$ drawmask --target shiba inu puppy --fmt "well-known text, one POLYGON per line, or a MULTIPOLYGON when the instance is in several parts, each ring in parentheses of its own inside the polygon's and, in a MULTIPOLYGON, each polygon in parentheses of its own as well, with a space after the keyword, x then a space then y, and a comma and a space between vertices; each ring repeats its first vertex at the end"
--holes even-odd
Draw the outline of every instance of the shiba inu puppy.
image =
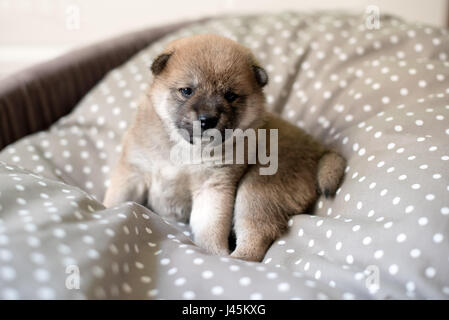
MULTIPOLYGON (((125 201, 135 201, 146 205, 161 216, 189 221, 196 244, 212 254, 225 255, 252 261, 262 260, 270 244, 285 231, 290 216, 303 213, 314 204, 320 194, 330 197, 334 194, 342 180, 346 163, 340 155, 322 145, 297 127, 266 111, 263 88, 268 82, 268 75, 248 49, 229 39, 215 35, 200 35, 173 41, 153 62, 151 68, 154 77, 150 87, 142 98, 133 123, 124 136, 122 154, 111 176, 110 184, 104 199, 105 206, 110 207, 125 201), (246 162, 240 163, 205 161, 198 163, 178 163, 171 161, 171 152, 175 146, 188 150, 195 145, 195 123, 201 128, 200 133, 206 133, 212 129, 221 134, 230 129, 255 132, 256 140, 264 142, 268 134, 262 137, 257 134, 263 130, 277 130, 276 141, 268 141, 269 156, 276 156, 275 173, 261 175, 261 169, 267 165, 255 157, 260 146, 245 149, 246 162), (228 241, 231 230, 235 232, 236 246, 231 254, 228 241)), ((228 141, 235 144, 232 139, 222 138, 223 146, 228 141)))

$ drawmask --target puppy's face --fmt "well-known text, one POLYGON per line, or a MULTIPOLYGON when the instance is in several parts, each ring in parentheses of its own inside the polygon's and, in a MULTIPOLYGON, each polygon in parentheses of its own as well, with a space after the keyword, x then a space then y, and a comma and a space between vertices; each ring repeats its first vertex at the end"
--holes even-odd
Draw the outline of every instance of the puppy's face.
POLYGON ((149 94, 156 111, 169 129, 180 131, 184 130, 189 133, 189 137, 183 136, 187 141, 192 142, 194 120, 201 126, 201 130, 218 129, 224 138, 224 130, 240 128, 244 130, 257 124, 263 116, 264 110, 264 96, 261 88, 267 83, 268 79, 266 72, 256 64, 255 58, 248 49, 229 39, 214 35, 201 35, 173 41, 164 52, 155 59, 151 67, 154 78, 149 94))

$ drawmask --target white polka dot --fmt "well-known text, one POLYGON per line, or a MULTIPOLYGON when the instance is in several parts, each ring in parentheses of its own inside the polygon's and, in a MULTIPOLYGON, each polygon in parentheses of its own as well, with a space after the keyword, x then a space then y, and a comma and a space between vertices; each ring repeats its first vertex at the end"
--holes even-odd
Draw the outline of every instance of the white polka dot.
POLYGON ((435 195, 432 194, 428 194, 425 196, 426 200, 431 201, 435 199, 435 195))
POLYGON ((187 291, 183 293, 183 298, 189 300, 191 300, 195 298, 196 296, 196 294, 192 291, 187 291))
POLYGON ((0 268, 0 278, 1 278, 5 281, 9 281, 14 280, 16 276, 16 273, 15 269, 9 266, 4 266, 0 268))
POLYGON ((406 283, 406 287, 407 291, 414 291, 416 287, 414 283, 415 282, 410 281, 406 283))
POLYGON ((213 273, 212 271, 208 270, 202 272, 202 276, 204 279, 208 279, 212 278, 214 274, 213 273))
POLYGON ((9 243, 9 238, 8 236, 4 234, 0 234, 0 245, 5 245, 9 243))
POLYGON ((347 292, 343 294, 343 299, 346 300, 351 300, 355 299, 355 298, 354 294, 347 292))
POLYGON ((34 272, 34 278, 39 282, 45 282, 49 280, 50 278, 50 274, 47 270, 38 268, 34 272))
POLYGON ((239 281, 240 285, 245 286, 247 286, 251 284, 251 279, 248 277, 242 277, 244 278, 240 278, 239 281))
POLYGON ((149 290, 148 293, 147 293, 149 297, 154 297, 158 295, 159 294, 159 290, 157 289, 151 289, 153 290, 149 290))
POLYGON ((386 222, 384 225, 384 228, 387 229, 391 228, 393 224, 393 222, 389 221, 390 222, 386 222))
POLYGON ((273 78, 274 82, 278 83, 282 82, 282 76, 281 75, 277 75, 273 78))
POLYGON ((368 236, 366 237, 362 240, 362 242, 364 245, 368 245, 371 244, 372 240, 372 238, 368 236))
POLYGON ((446 295, 449 295, 449 287, 446 286, 442 288, 442 292, 446 295))
POLYGON ((441 178, 443 176, 440 174, 433 174, 432 177, 433 179, 437 180, 441 178))
POLYGON ((284 282, 282 284, 281 282, 278 286, 278 290, 281 292, 285 292, 289 290, 290 289, 290 285, 288 283, 284 282))
POLYGON ((433 241, 436 243, 441 243, 443 241, 444 237, 441 233, 436 233, 433 237, 433 241))
POLYGON ((215 295, 219 295, 223 294, 224 290, 221 286, 214 286, 211 290, 212 294, 215 295))
POLYGON ((48 300, 53 299, 55 298, 55 294, 54 290, 48 287, 44 287, 37 290, 39 291, 37 292, 39 299, 43 299, 48 300))
POLYGON ((414 210, 414 206, 410 205, 406 207, 405 211, 406 213, 410 213, 414 210))
POLYGON ((376 250, 374 254, 374 258, 377 259, 378 259, 382 258, 384 254, 383 250, 376 250))
POLYGON ((416 52, 421 52, 423 49, 423 45, 420 43, 416 43, 418 44, 415 44, 414 48, 416 52))
POLYGON ((425 217, 421 217, 418 219, 418 223, 420 226, 424 226, 427 225, 428 221, 429 220, 425 217))
POLYGON ((174 283, 177 286, 181 286, 185 284, 186 283, 186 279, 182 277, 181 278, 177 278, 174 283))
POLYGON ((65 230, 61 229, 62 228, 58 228, 53 230, 53 235, 56 237, 60 238, 64 238, 66 235, 66 234, 65 230))
POLYGON ((403 233, 402 233, 398 235, 396 239, 396 241, 400 243, 404 242, 407 238, 407 236, 403 233))
POLYGON ((395 197, 392 202, 394 204, 392 205, 396 205, 399 204, 400 200, 400 197, 395 197))
POLYGON ((413 258, 418 258, 420 256, 421 252, 419 249, 415 248, 414 250, 413 248, 410 252, 410 256, 413 258))
POLYGON ((346 258, 346 262, 349 264, 352 264, 354 261, 354 259, 352 255, 348 255, 346 258))
POLYGON ((19 294, 17 290, 12 288, 3 288, 0 295, 1 299, 10 300, 15 300, 19 299, 19 294))
POLYGON ((395 264, 394 264, 390 266, 388 270, 391 275, 394 275, 398 273, 399 267, 395 264))
POLYGON ((250 299, 253 300, 259 300, 263 299, 263 297, 261 293, 253 293, 250 295, 250 299))
POLYGON ((228 268, 230 268, 230 270, 235 272, 240 270, 240 267, 237 265, 232 265, 228 268))
POLYGON ((92 259, 99 259, 100 255, 95 249, 89 249, 87 253, 88 257, 92 259))
POLYGON ((11 251, 10 251, 7 249, 0 249, 0 260, 6 262, 11 260, 13 255, 12 255, 11 251))
POLYGON ((342 246, 342 242, 337 242, 336 247, 335 245, 336 249, 337 250, 341 250, 342 246))
POLYGON ((425 269, 425 274, 427 278, 432 278, 436 275, 436 271, 435 268, 431 267, 429 267, 425 269))
MULTIPOLYGON (((93 275, 98 278, 103 278, 105 274, 105 272, 101 267, 97 266, 95 266, 92 270, 93 275)), ((141 280, 143 283, 147 283, 151 282, 151 278, 149 277, 141 277, 141 280)))
POLYGON ((178 271, 179 270, 175 267, 171 268, 167 271, 168 276, 169 275, 173 275, 177 273, 178 271))

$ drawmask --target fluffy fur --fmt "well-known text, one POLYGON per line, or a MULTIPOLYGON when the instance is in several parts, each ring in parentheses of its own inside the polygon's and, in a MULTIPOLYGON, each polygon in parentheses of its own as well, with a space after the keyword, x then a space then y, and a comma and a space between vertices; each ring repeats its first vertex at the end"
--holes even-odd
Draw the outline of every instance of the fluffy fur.
POLYGON ((253 261, 260 261, 271 243, 285 231, 290 215, 302 213, 314 204, 320 193, 329 196, 334 194, 344 175, 345 161, 341 156, 323 146, 301 130, 271 113, 266 112, 264 106, 265 100, 262 88, 269 81, 266 73, 248 49, 229 39, 213 35, 201 35, 173 41, 153 63, 151 69, 154 75, 154 80, 140 103, 134 122, 125 135, 123 141, 123 152, 111 176, 111 182, 103 203, 108 207, 130 200, 143 203, 162 216, 190 222, 195 242, 212 254, 229 255, 228 238, 232 228, 236 233, 236 247, 230 256, 253 261), (179 133, 180 128, 192 133, 192 122, 204 113, 218 118, 217 129, 222 132, 226 129, 278 129, 278 172, 273 175, 259 175, 260 163, 219 165, 211 163, 193 164, 175 164, 170 161, 170 150, 177 143, 188 149, 193 146, 179 133), (178 90, 184 87, 195 88, 194 94, 188 98, 182 96, 178 90), (223 97, 231 90, 239 96, 235 101, 229 102, 223 97))

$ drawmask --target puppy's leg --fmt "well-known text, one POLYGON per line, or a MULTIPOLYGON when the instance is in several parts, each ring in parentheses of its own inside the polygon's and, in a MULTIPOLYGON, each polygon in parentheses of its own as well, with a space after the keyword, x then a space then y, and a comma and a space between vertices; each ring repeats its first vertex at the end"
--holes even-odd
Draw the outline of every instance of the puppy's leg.
POLYGON ((230 255, 233 257, 253 261, 261 261, 271 243, 285 232, 288 226, 288 220, 291 215, 302 213, 315 201, 318 195, 316 189, 316 172, 314 161, 304 161, 300 159, 284 157, 279 159, 278 173, 270 176, 259 174, 259 166, 255 165, 244 175, 237 190, 234 213, 234 225, 237 241, 235 251, 230 255))
POLYGON ((144 177, 136 172, 121 160, 119 162, 113 170, 110 180, 110 184, 106 192, 103 204, 107 207, 111 207, 127 201, 132 201, 142 203, 145 199, 146 189, 144 177))
POLYGON ((282 214, 282 209, 277 207, 276 203, 270 203, 270 197, 266 198, 267 194, 257 192, 261 190, 254 190, 250 184, 243 183, 238 189, 236 199, 234 213, 234 227, 237 241, 235 250, 230 257, 251 261, 261 261, 271 243, 283 233, 287 226, 288 218, 282 214))
POLYGON ((318 167, 317 178, 318 185, 320 192, 326 196, 326 197, 333 196, 341 183, 343 178, 346 165, 346 160, 342 156, 337 153, 333 151, 329 151, 323 155, 319 161, 318 167))
POLYGON ((206 186, 194 194, 190 219, 190 223, 194 236, 195 243, 212 254, 221 255, 229 255, 228 238, 232 222, 232 215, 235 192, 235 188, 222 187, 218 186, 213 187, 206 186))

